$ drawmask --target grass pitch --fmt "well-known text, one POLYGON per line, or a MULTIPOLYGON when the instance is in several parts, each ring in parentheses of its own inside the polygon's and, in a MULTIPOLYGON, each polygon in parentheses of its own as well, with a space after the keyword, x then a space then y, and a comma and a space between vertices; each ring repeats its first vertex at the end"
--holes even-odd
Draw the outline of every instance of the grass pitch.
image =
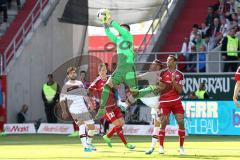
POLYGON ((3 160, 7 159, 16 160, 23 160, 27 159, 36 160, 56 160, 60 159, 73 160, 95 160, 99 159, 110 160, 115 159, 120 160, 146 160, 165 159, 169 160, 184 159, 220 159, 226 160, 231 159, 240 159, 240 136, 186 136, 185 149, 186 155, 182 156, 179 156, 177 151, 178 145, 178 137, 166 137, 165 144, 165 155, 158 155, 158 146, 156 146, 154 153, 151 155, 145 155, 145 151, 150 146, 151 136, 127 136, 128 141, 136 145, 136 149, 131 151, 124 147, 116 135, 112 140, 113 148, 109 148, 104 142, 100 136, 96 136, 94 142, 97 148, 96 152, 87 153, 83 152, 83 149, 79 139, 76 137, 68 137, 64 135, 15 135, 13 136, 9 135, 4 137, 0 137, 0 159, 3 160))

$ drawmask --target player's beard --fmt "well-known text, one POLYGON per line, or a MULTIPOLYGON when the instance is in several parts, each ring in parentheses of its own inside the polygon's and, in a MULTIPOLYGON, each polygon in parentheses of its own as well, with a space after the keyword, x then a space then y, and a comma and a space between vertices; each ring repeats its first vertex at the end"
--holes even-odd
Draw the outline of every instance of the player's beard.
POLYGON ((75 76, 70 77, 68 78, 73 81, 76 80, 77 77, 75 76))

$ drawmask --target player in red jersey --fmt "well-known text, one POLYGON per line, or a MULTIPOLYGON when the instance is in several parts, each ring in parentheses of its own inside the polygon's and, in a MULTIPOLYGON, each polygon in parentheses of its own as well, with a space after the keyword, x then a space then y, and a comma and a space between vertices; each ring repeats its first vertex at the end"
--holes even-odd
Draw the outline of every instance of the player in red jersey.
MULTIPOLYGON (((106 135, 103 136, 104 141, 105 140, 109 147, 112 147, 111 142, 111 138, 115 132, 116 133, 120 138, 126 147, 130 149, 134 149, 135 147, 135 145, 133 145, 127 142, 124 136, 122 128, 124 124, 125 123, 122 115, 121 110, 117 105, 117 103, 113 90, 111 90, 109 96, 106 107, 106 113, 103 117, 108 120, 108 121, 114 125, 109 131, 106 135)), ((109 77, 107 75, 107 69, 105 64, 101 64, 98 69, 99 71, 99 75, 95 80, 90 86, 89 88, 89 92, 94 95, 95 95, 96 99, 98 102, 99 103, 100 98, 101 100, 101 95, 103 87, 107 81, 109 77)))
POLYGON ((233 98, 234 104, 235 102, 236 107, 240 108, 240 104, 238 102, 238 94, 240 91, 240 66, 239 66, 235 74, 235 78, 236 82, 234 90, 233 98))
POLYGON ((179 136, 180 145, 179 152, 182 156, 184 154, 184 150, 183 145, 185 136, 184 117, 184 110, 181 101, 181 97, 179 96, 182 91, 182 88, 184 80, 184 76, 180 71, 176 69, 176 63, 177 59, 175 56, 171 55, 167 58, 167 69, 163 71, 160 75, 160 83, 162 83, 166 85, 165 90, 161 92, 159 110, 159 115, 161 114, 160 118, 161 120, 161 125, 159 133, 159 137, 160 147, 159 152, 160 154, 164 154, 164 145, 165 129, 167 124, 168 118, 171 112, 173 113, 178 124, 179 128, 178 132, 179 136))

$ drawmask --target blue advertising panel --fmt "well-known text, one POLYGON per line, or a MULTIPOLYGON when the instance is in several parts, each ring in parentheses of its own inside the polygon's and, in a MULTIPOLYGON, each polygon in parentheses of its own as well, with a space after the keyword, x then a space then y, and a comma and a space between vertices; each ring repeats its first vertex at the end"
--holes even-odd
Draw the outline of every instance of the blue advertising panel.
MULTIPOLYGON (((185 110, 185 127, 188 134, 192 134, 213 135, 240 135, 240 109, 235 107, 233 101, 183 101, 183 105, 185 110)), ((176 125, 176 122, 173 116, 171 114, 170 120, 170 124, 176 125)))

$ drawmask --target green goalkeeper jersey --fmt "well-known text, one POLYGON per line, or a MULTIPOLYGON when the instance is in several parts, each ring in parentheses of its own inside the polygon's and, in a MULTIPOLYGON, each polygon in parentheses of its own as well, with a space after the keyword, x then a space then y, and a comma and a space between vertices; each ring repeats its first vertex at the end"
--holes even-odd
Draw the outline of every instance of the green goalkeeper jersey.
POLYGON ((120 37, 115 35, 111 32, 109 27, 106 27, 105 30, 106 34, 112 42, 114 42, 117 46, 117 52, 118 58, 117 69, 120 69, 128 67, 132 67, 133 64, 134 66, 134 61, 135 57, 133 47, 133 37, 129 31, 122 27, 115 21, 114 20, 110 23, 113 28, 114 28, 120 33, 120 37))

